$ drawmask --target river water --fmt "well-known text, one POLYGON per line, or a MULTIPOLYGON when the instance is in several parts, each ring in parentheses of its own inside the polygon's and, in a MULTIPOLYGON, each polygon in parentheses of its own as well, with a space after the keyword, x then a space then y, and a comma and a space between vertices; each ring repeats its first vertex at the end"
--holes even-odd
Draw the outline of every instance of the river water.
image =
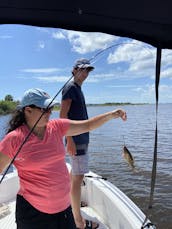
MULTIPOLYGON (((156 184, 154 193, 153 208, 148 210, 150 191, 151 176, 154 148, 155 124, 155 105, 136 105, 122 106, 127 112, 128 119, 126 123, 119 119, 112 120, 98 129, 91 132, 90 137, 89 153, 90 155, 90 169, 106 178, 119 188, 141 208, 144 213, 146 213, 151 220, 157 227, 157 229, 172 229, 172 123, 171 119, 172 115, 172 104, 159 104, 158 121, 158 154, 157 169, 156 184), (122 149, 124 142, 134 157, 136 167, 134 171, 129 167, 122 155, 122 149)), ((88 109, 89 117, 109 111, 113 109, 113 107, 103 106, 90 106, 88 109)), ((0 139, 3 136, 6 124, 10 116, 0 116, 0 139)), ((52 118, 58 117, 58 112, 53 112, 52 118)))

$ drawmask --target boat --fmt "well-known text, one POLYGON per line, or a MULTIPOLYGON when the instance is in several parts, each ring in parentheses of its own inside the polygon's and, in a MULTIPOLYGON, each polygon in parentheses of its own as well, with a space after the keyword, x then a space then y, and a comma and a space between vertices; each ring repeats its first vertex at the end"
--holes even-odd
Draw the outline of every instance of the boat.
MULTIPOLYGON (((0 24, 16 24, 29 25, 43 27, 59 28, 89 32, 102 32, 119 36, 128 37, 145 42, 157 48, 157 56, 155 80, 156 96, 156 115, 158 108, 158 91, 160 78, 161 56, 162 49, 172 49, 172 18, 170 10, 172 6, 172 1, 168 0, 164 2, 159 0, 129 1, 116 1, 112 0, 106 1, 79 1, 60 1, 52 0, 48 1, 36 0, 14 0, 12 1, 0 0, 0 24)), ((99 175, 89 172, 92 174, 84 177, 84 184, 82 193, 83 199, 87 200, 88 206, 81 210, 85 214, 92 210, 99 215, 101 220, 108 228, 115 229, 120 229, 155 228, 148 222, 145 223, 149 226, 142 226, 145 216, 141 210, 122 192, 118 188, 107 181, 104 181, 99 175)), ((15 203, 14 202, 18 182, 16 174, 12 173, 7 175, 0 187, 0 203, 5 203, 2 207, 8 206, 12 213, 15 203)), ((157 149, 157 122, 156 125, 154 151, 154 159, 152 167, 152 177, 150 199, 150 208, 152 205, 153 196, 156 177, 157 149)), ((4 228, 2 224, 6 218, 6 223, 11 223, 10 218, 12 214, 7 215, 0 220, 0 228, 4 229, 13 228, 6 225, 4 228)))
MULTIPOLYGON (((92 220, 99 223, 99 229, 141 229, 146 216, 144 214, 138 206, 130 199, 117 187, 110 182, 105 179, 94 172, 90 171, 89 173, 85 174, 84 180, 82 186, 82 202, 86 203, 87 206, 81 207, 81 212, 84 218, 87 219, 92 220)), ((18 175, 16 169, 6 175, 3 181, 0 186, 0 229, 16 229, 15 216, 15 201, 17 192, 19 188, 19 180, 18 175)), ((144 229, 155 229, 155 225, 151 224, 150 220, 147 220, 144 229)), ((70 164, 66 163, 69 170, 71 169, 70 164)))

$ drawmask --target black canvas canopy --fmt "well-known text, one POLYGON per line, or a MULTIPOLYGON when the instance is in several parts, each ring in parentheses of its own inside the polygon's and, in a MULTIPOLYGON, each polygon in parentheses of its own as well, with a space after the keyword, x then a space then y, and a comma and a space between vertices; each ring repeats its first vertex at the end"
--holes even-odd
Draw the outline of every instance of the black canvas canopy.
POLYGON ((172 0, 145 0, 141 1, 137 0, 119 0, 121 1, 113 0, 85 0, 81 1, 77 0, 65 0, 61 1, 55 0, 0 0, 0 24, 21 24, 48 27, 52 27, 83 31, 106 32, 104 33, 133 38, 148 43, 156 47, 165 48, 172 48, 172 13, 171 15, 172 4, 172 0))

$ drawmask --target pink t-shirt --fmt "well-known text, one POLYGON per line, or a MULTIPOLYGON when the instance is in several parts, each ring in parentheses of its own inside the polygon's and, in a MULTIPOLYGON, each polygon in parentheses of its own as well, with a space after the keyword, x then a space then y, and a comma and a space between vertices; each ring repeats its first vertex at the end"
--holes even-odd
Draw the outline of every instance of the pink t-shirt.
MULTIPOLYGON (((63 143, 63 137, 69 127, 69 119, 59 119, 55 120, 51 120, 48 122, 43 140, 37 139, 39 138, 32 133, 29 138, 22 148, 15 160, 14 164, 17 169, 20 180, 20 188, 18 193, 21 195, 37 209, 40 211, 51 214, 59 212, 65 210, 70 204, 70 199, 69 195, 70 189, 70 182, 68 170, 66 166, 65 159, 65 151, 63 143)), ((16 153, 18 149, 29 132, 27 125, 22 125, 22 126, 13 131, 6 135, 4 139, 0 143, 0 152, 5 154, 12 158, 16 153)))

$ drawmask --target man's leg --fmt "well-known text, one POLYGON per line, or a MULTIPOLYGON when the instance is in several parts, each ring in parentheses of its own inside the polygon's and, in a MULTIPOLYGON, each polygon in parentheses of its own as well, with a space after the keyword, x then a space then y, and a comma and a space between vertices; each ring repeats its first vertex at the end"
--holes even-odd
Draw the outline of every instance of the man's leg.
POLYGON ((84 229, 85 225, 85 220, 82 218, 80 209, 81 205, 81 187, 83 180, 85 172, 86 174, 89 170, 88 165, 88 155, 87 151, 88 149, 88 145, 77 145, 77 151, 78 155, 82 150, 83 155, 79 155, 71 157, 71 164, 72 168, 71 173, 71 201, 72 209, 75 221, 77 228, 82 229, 84 229))
POLYGON ((81 199, 81 186, 83 179, 84 175, 71 175, 71 201, 72 209, 75 221, 77 228, 84 229, 85 223, 81 215, 80 209, 81 199))

